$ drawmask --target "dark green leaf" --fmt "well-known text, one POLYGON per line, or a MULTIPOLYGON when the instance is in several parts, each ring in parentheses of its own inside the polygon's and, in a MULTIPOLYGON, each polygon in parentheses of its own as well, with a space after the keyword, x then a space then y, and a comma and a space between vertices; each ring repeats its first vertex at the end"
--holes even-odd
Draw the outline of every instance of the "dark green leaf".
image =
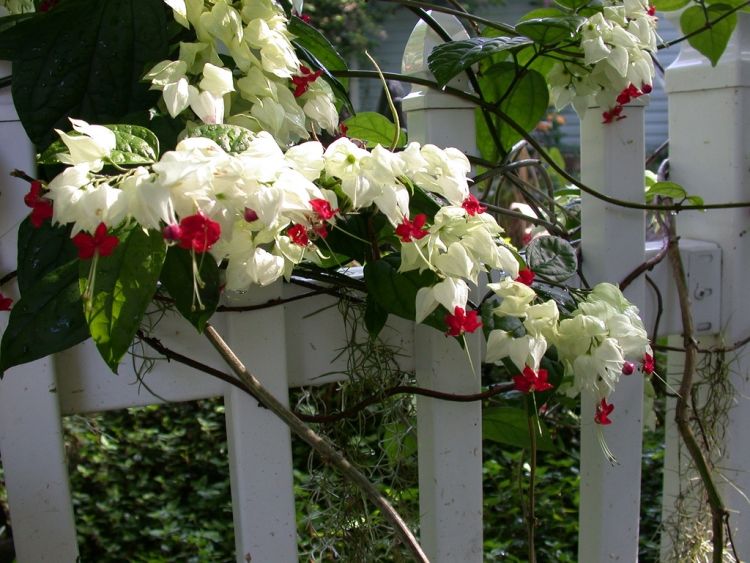
POLYGON ((196 256, 200 278, 203 284, 199 289, 199 297, 203 307, 199 306, 194 292, 193 255, 190 251, 175 246, 168 248, 165 262, 160 275, 160 280, 173 299, 178 310, 199 332, 203 331, 206 323, 213 314, 218 306, 220 295, 220 283, 218 267, 214 258, 206 254, 196 256))
POLYGON ((6 329, 0 344, 0 374, 13 366, 36 360, 71 347, 88 338, 89 332, 84 318, 79 289, 78 276, 78 260, 73 260, 47 273, 32 286, 27 288, 20 300, 16 302, 11 311, 6 329))
POLYGON ((227 124, 205 124, 194 128, 189 133, 189 137, 204 137, 212 140, 218 144, 223 150, 229 153, 235 154, 243 152, 249 148, 253 139, 255 138, 255 134, 250 130, 240 126, 227 124))
MULTIPOLYGON (((135 125, 104 125, 115 133, 116 145, 109 158, 110 162, 120 165, 137 165, 150 164, 157 161, 159 153, 159 141, 155 134, 147 128, 135 125)), ((48 147, 42 154, 37 157, 37 163, 46 165, 60 163, 60 154, 70 154, 62 140, 57 140, 48 147)), ((69 135, 76 136, 78 132, 72 131, 69 135)))
MULTIPOLYGON (((396 136, 396 127, 394 123, 386 117, 376 112, 361 112, 356 115, 347 119, 344 123, 347 128, 347 136, 353 138, 364 141, 368 148, 373 148, 379 144, 387 148, 391 147, 396 136)), ((406 146, 407 140, 406 131, 402 129, 399 133, 396 148, 402 147, 406 146)))
POLYGON ((445 43, 434 48, 428 59, 428 64, 431 71, 440 85, 444 86, 454 77, 478 62, 500 52, 516 49, 532 43, 530 39, 523 37, 476 37, 470 39, 445 43))
POLYGON ((50 221, 46 221, 38 228, 33 227, 28 218, 21 223, 18 233, 18 239, 17 282, 22 296, 36 285, 44 276, 63 265, 77 258, 77 251, 70 239, 70 228, 66 228, 52 225, 50 221))
POLYGON ((94 123, 118 122, 122 115, 150 107, 159 96, 140 80, 148 67, 168 55, 166 5, 160 0, 66 0, 45 14, 32 20, 22 49, 18 50, 13 60, 13 97, 18 114, 31 140, 37 145, 45 146, 54 141, 52 128, 68 129, 67 116, 73 116, 94 123))
POLYGON ((569 9, 576 10, 591 3, 591 0, 554 0, 559 5, 569 9))
MULTIPOLYGON (((378 305, 388 312, 409 320, 414 320, 416 315, 416 293, 422 287, 433 285, 437 280, 434 273, 427 271, 421 273, 414 271, 402 273, 397 271, 400 265, 400 255, 392 254, 382 259, 367 263, 364 269, 365 280, 368 291, 368 296, 375 300, 378 305)), ((424 321, 424 324, 443 330, 445 326, 438 311, 424 321)))
POLYGON ((13 60, 17 51, 24 48, 24 41, 32 28, 33 24, 29 24, 29 20, 33 18, 37 14, 30 13, 10 15, 0 18, 0 60, 13 60))
POLYGON ((712 66, 716 66, 733 32, 737 22, 737 15, 734 13, 711 25, 708 29, 704 29, 709 23, 730 11, 731 7, 724 4, 713 4, 705 10, 700 6, 693 6, 685 10, 680 17, 680 24, 682 32, 687 35, 702 30, 698 33, 688 38, 689 44, 710 60, 712 66))
POLYGON ((135 125, 126 125, 119 124, 107 126, 115 132, 116 142, 116 146, 109 159, 116 164, 120 165, 131 164, 148 164, 156 162, 159 156, 159 141, 156 135, 147 128, 135 125))
MULTIPOLYGON (((311 54, 329 71, 344 71, 348 70, 346 62, 321 32, 294 15, 290 20, 288 29, 294 37, 294 43, 304 48, 307 52, 311 54)), ((348 85, 348 78, 338 78, 339 83, 346 88, 348 85)))
POLYGON ((565 16, 561 17, 547 17, 530 19, 516 24, 516 30, 536 42, 545 45, 555 44, 574 37, 581 25, 585 22, 585 18, 577 16, 565 16))
POLYGON ((564 239, 552 236, 543 236, 534 239, 527 247, 526 258, 529 268, 537 274, 551 281, 558 282, 563 282, 575 274, 577 269, 577 259, 575 249, 564 239))
POLYGON ((290 19, 289 30, 295 37, 294 41, 300 58, 314 68, 322 71, 322 76, 331 87, 337 101, 337 107, 346 106, 352 113, 356 113, 347 94, 348 78, 337 78, 333 76, 332 71, 347 71, 348 68, 344 60, 321 32, 295 16, 290 19))
MULTIPOLYGON (((144 314, 155 292, 166 253, 166 245, 160 232, 145 233, 139 226, 121 234, 119 244, 111 256, 99 257, 95 275, 95 282, 90 302, 84 307, 86 319, 92 336, 102 357, 113 372, 117 372, 118 364, 128 349, 139 327, 144 314)), ((92 261, 80 261, 80 286, 85 289, 92 261)))
POLYGON ((322 246, 337 255, 348 257, 363 264, 370 259, 372 254, 372 246, 365 241, 370 239, 371 231, 375 231, 374 225, 369 225, 372 216, 365 214, 349 215, 337 221, 336 227, 332 229, 322 246))
POLYGON ((387 311, 383 308, 373 299, 368 296, 366 303, 365 315, 364 316, 365 326, 371 338, 375 338, 380 334, 386 323, 389 315, 387 311))
MULTIPOLYGON (((548 89, 545 78, 538 71, 528 70, 519 74, 515 64, 508 62, 500 62, 487 69, 479 79, 486 101, 499 103, 499 109, 518 124, 526 132, 533 130, 546 113, 549 101, 548 89)), ((484 118, 478 110, 476 115, 477 143, 483 158, 493 162, 497 160, 499 152, 489 131, 484 118)), ((491 117, 500 136, 502 148, 506 151, 523 136, 499 117, 491 117)))
MULTIPOLYGON (((526 410, 510 407, 492 407, 483 409, 482 429, 484 439, 508 445, 529 449, 531 445, 529 430, 529 417, 526 410)), ((536 434, 536 445, 538 450, 545 451, 554 451, 555 448, 545 424, 540 421, 542 432, 540 436, 537 421, 533 421, 533 427, 536 434)))

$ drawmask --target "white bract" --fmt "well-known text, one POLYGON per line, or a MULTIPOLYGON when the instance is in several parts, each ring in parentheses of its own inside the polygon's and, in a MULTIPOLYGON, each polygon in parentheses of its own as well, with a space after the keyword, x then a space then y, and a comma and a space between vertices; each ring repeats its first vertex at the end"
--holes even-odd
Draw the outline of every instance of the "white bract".
POLYGON ((308 138, 310 129, 335 134, 338 128, 338 114, 330 86, 323 79, 311 78, 303 94, 297 99, 292 79, 302 75, 302 66, 294 50, 283 9, 271 0, 225 0, 209 3, 192 0, 166 0, 176 19, 183 27, 195 29, 197 42, 180 44, 178 60, 159 61, 144 77, 151 81, 151 88, 161 90, 165 109, 173 117, 180 115, 189 108, 198 120, 208 124, 232 123, 256 132, 269 131, 280 145, 286 146, 308 138), (218 53, 229 56, 234 64, 233 70, 226 67, 218 53))
POLYGON ((656 17, 650 14, 648 3, 644 0, 626 0, 624 4, 607 5, 600 11, 585 20, 580 29, 583 63, 574 59, 557 62, 547 77, 550 91, 550 101, 558 111, 571 103, 579 115, 583 115, 588 107, 598 106, 606 110, 617 106, 617 96, 631 85, 639 91, 643 89, 650 91, 655 71, 650 55, 657 50, 656 17))

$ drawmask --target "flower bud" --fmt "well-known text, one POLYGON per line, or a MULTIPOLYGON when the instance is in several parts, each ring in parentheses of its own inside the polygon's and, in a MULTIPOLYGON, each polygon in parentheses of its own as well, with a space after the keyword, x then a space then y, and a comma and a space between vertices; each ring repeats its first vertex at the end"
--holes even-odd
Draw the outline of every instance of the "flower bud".
POLYGON ((244 211, 244 219, 249 223, 256 221, 259 217, 256 211, 250 208, 246 207, 244 211))
POLYGON ((179 241, 182 235, 181 228, 177 223, 172 225, 168 225, 164 228, 162 232, 164 239, 170 242, 175 242, 179 241))
POLYGON ((635 368, 634 364, 632 362, 626 361, 623 365, 622 369, 622 373, 627 376, 631 375, 634 372, 635 368))

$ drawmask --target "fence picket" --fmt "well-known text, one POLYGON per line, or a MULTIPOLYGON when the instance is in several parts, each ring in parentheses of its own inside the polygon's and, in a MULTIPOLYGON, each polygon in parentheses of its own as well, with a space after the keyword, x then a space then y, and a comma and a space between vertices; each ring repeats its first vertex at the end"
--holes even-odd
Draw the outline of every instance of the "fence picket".
MULTIPOLYGON (((581 437, 581 475, 579 521, 579 560, 583 562, 637 561, 638 545, 642 435, 643 381, 640 376, 622 377, 610 400, 615 406, 612 426, 605 428, 594 423, 595 398, 582 394, 581 437), (598 440, 598 432, 602 432, 607 444, 618 460, 618 465, 611 465, 602 453, 598 440)), ((610 196, 625 200, 642 201, 644 190, 644 107, 641 102, 625 107, 627 118, 610 124, 602 124, 601 108, 590 108, 583 119, 581 129, 581 178, 584 183, 610 196)), ((582 241, 583 271, 590 284, 606 281, 617 283, 645 259, 645 216, 643 212, 607 204, 587 194, 582 195, 582 241)), ((637 306, 644 308, 644 281, 642 277, 629 286, 624 295, 637 306)))
MULTIPOLYGON (((468 563, 482 561, 483 549, 482 516, 482 432, 480 403, 453 403, 419 396, 417 403, 418 451, 421 521, 420 530, 423 547, 433 563, 462 561, 468 563)), ((437 91, 424 88, 415 88, 403 101, 410 141, 456 147, 475 154, 474 105, 437 91)), ((472 373, 467 356, 471 354, 473 366, 479 370, 481 341, 478 334, 468 335, 466 352, 433 329, 417 325, 415 347, 416 376, 420 385, 446 392, 469 393, 480 391, 480 372, 472 373)), ((431 78, 426 60, 434 45, 443 41, 421 21, 415 28, 407 44, 403 61, 404 73, 431 78)), ((457 18, 443 14, 432 14, 436 21, 454 38, 468 37, 457 18)), ((450 84, 458 88, 466 88, 466 77, 460 77, 450 84)))
MULTIPOLYGON (((750 14, 738 13, 737 26, 724 54, 715 67, 687 43, 683 42, 679 58, 667 69, 666 77, 669 100, 670 179, 683 185, 689 194, 699 195, 708 203, 749 201, 750 197, 750 134, 747 127, 750 107, 750 14)), ((750 302, 747 296, 747 277, 750 270, 750 238, 748 234, 748 209, 735 209, 709 212, 682 212, 678 217, 679 236, 715 241, 721 247, 723 255, 721 289, 721 338, 700 340, 702 346, 727 345, 747 337, 750 332, 750 302)), ((729 511, 735 545, 741 560, 750 559, 750 508, 746 496, 750 488, 750 451, 747 446, 747 430, 750 426, 750 361, 746 350, 727 355, 730 387, 734 392, 724 443, 717 445, 725 450, 724 458, 717 461, 716 479, 721 486, 729 511)), ((674 512, 675 496, 691 477, 680 457, 687 457, 673 430, 673 411, 667 412, 668 437, 665 458, 664 508, 663 521, 669 521, 674 512)), ((670 535, 662 534, 662 555, 666 556, 671 550, 670 535)), ((692 294, 691 300, 700 301, 700 295, 692 294)), ((669 359, 679 365, 679 359, 669 359)))

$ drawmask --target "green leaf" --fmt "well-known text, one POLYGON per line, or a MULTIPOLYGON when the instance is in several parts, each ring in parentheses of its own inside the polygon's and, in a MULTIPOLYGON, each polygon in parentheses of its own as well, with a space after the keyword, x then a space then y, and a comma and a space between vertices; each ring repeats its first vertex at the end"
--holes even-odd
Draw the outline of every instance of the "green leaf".
MULTIPOLYGON (((390 148, 396 135, 396 127, 394 123, 386 117, 376 112, 361 112, 347 119, 344 123, 347 128, 347 136, 364 141, 368 148, 373 148, 379 144, 386 148, 390 148)), ((396 144, 397 148, 405 147, 407 143, 406 131, 402 128, 398 136, 398 140, 396 144)))
POLYGON ((348 67, 343 59, 322 33, 299 18, 295 16, 290 19, 288 28, 295 38, 293 42, 296 46, 300 59, 322 72, 322 76, 330 86, 337 100, 337 107, 346 106, 352 113, 356 113, 348 96, 348 78, 335 78, 330 71, 347 71, 348 67))
POLYGON ((687 197, 687 193, 683 187, 673 182, 663 182, 656 182, 647 188, 645 193, 647 202, 658 196, 671 198, 678 201, 687 197))
POLYGON ((15 56, 17 51, 24 48, 23 40, 31 28, 27 23, 37 14, 31 13, 10 15, 0 18, 0 59, 5 60, 12 60, 15 56))
POLYGON ((704 200, 699 196, 692 196, 688 195, 684 188, 677 183, 664 181, 666 182, 655 182, 648 186, 645 193, 645 199, 647 203, 658 196, 670 198, 679 203, 686 201, 694 205, 704 205, 704 200))
MULTIPOLYGON (((482 426, 484 439, 508 445, 529 449, 531 445, 529 430, 529 417, 526 410, 512 407, 492 407, 483 409, 482 426)), ((538 450, 545 451, 554 451, 555 447, 545 424, 540 420, 542 434, 539 436, 539 427, 536 421, 532 421, 536 437, 536 445, 538 450)))
POLYGON ((383 308, 372 298, 368 294, 364 318, 365 326, 371 338, 375 338, 380 334, 386 323, 389 315, 387 311, 383 308))
MULTIPOLYGON (((487 69, 479 79, 480 86, 488 102, 500 103, 498 108, 527 132, 533 130, 546 113, 549 101, 548 87, 545 78, 538 71, 528 70, 518 75, 518 70, 515 64, 508 62, 500 62, 487 69)), ((476 113, 477 143, 483 157, 490 161, 497 161, 499 152, 490 134, 485 119, 478 109, 476 113)), ((523 136, 498 117, 492 117, 500 137, 502 148, 506 151, 523 136)))
POLYGON ((77 258, 77 251, 70 239, 70 227, 66 228, 52 225, 50 221, 45 221, 38 229, 32 226, 28 217, 21 224, 18 231, 17 274, 17 282, 22 296, 36 285, 47 274, 77 258))
POLYGON ((558 8, 552 7, 546 7, 544 8, 538 8, 530 11, 523 15, 519 20, 519 22, 549 17, 565 17, 567 14, 558 8))
POLYGON ((156 162, 159 157, 159 141, 156 135, 148 129, 142 126, 117 124, 108 126, 115 134, 116 142, 116 146, 110 157, 110 161, 118 165, 133 164, 148 164, 156 162))
POLYGON ((652 3, 658 11, 674 11, 679 9, 685 6, 690 3, 690 0, 652 0, 651 4, 652 3))
MULTIPOLYGON (((159 142, 157 136, 147 128, 135 125, 104 125, 115 133, 116 145, 109 157, 109 161, 118 165, 141 165, 154 163, 158 160, 159 152, 159 142)), ((57 140, 48 147, 42 154, 37 157, 37 163, 46 165, 61 163, 60 154, 69 154, 68 149, 62 140, 57 140)), ((79 136, 77 131, 69 131, 70 136, 79 136)))
POLYGON ((707 0, 706 3, 707 5, 722 4, 736 9, 740 7, 739 12, 750 12, 750 6, 746 5, 748 0, 707 0), (741 9, 740 6, 744 6, 741 9))
POLYGON ((533 43, 530 39, 523 37, 476 37, 469 39, 444 43, 435 47, 428 58, 428 66, 440 85, 444 86, 455 76, 469 68, 476 63, 500 52, 514 50, 533 43))
POLYGON ((685 10, 680 17, 680 24, 682 32, 686 35, 703 29, 701 32, 688 38, 689 44, 710 60, 712 66, 716 66, 733 32, 737 22, 737 15, 734 13, 713 24, 707 30, 703 28, 716 19, 730 11, 731 7, 724 4, 713 4, 705 10, 700 6, 693 6, 685 10))
POLYGON ((559 5, 569 9, 576 10, 589 4, 591 4, 591 0, 555 0, 555 3, 559 5))
POLYGON ((553 282, 563 282, 573 276, 577 270, 577 258, 575 250, 567 241, 561 238, 552 236, 536 237, 527 247, 526 260, 529 268, 537 274, 553 282))
POLYGON ((13 60, 13 98, 19 117, 32 141, 39 146, 46 146, 54 140, 52 128, 68 129, 67 116, 73 116, 94 123, 118 122, 122 115, 154 105, 159 93, 148 90, 148 85, 140 79, 151 64, 168 57, 167 8, 161 0, 66 0, 48 12, 24 25, 23 49, 18 49, 13 60))
POLYGON ((212 140, 218 144, 223 150, 231 154, 235 154, 243 152, 249 148, 253 139, 255 138, 255 134, 250 130, 240 126, 227 124, 204 124, 196 127, 191 130, 188 135, 190 137, 204 137, 212 140))
MULTIPOLYGON (((388 312, 409 320, 414 320, 416 315, 416 293, 422 287, 432 286, 437 280, 435 274, 429 271, 421 272, 413 271, 402 273, 397 271, 400 265, 400 254, 391 254, 380 260, 367 263, 364 268, 364 276, 368 292, 368 296, 375 300, 378 305, 388 312)), ((425 320, 424 324, 443 330, 445 326, 442 320, 442 316, 438 310, 425 320)))
MULTIPOLYGON (((93 291, 90 302, 84 307, 86 319, 92 336, 102 357, 113 372, 117 372, 118 364, 128 349, 139 327, 144 314, 155 292, 166 253, 166 244, 160 232, 152 231, 146 233, 138 226, 122 234, 119 244, 111 255, 98 258, 93 291)), ((85 289, 92 261, 86 260, 80 262, 80 286, 85 289)))
POLYGON ((578 16, 564 16, 562 17, 550 17, 536 18, 523 21, 516 25, 516 31, 531 39, 537 43, 544 45, 554 44, 574 37, 581 25, 585 22, 585 18, 578 16))
POLYGON ((200 279, 203 283, 198 292, 203 308, 198 307, 194 293, 193 254, 189 251, 173 245, 168 249, 163 267, 161 271, 160 280, 170 295, 175 301, 175 305, 178 310, 199 332, 203 331, 207 322, 215 311, 219 303, 220 295, 220 282, 218 266, 214 258, 208 254, 196 255, 200 279))
POLYGON ((412 426, 408 426, 404 423, 399 421, 393 421, 385 424, 383 428, 383 437, 382 446, 385 453, 391 462, 395 464, 417 454, 418 447, 416 429, 412 426))
POLYGON ((13 306, 0 346, 0 375, 10 367, 39 359, 51 354, 65 350, 87 339, 89 333, 83 313, 78 282, 78 260, 76 259, 48 272, 31 286, 27 287, 23 295, 13 306))
MULTIPOLYGON (((290 32, 294 37, 293 43, 302 47, 316 59, 327 71, 344 71, 349 70, 344 59, 335 49, 328 40, 319 30, 303 21, 298 16, 294 16, 290 19, 288 28, 290 32)), ((341 78, 337 80, 345 89, 348 85, 348 78, 341 78)))

